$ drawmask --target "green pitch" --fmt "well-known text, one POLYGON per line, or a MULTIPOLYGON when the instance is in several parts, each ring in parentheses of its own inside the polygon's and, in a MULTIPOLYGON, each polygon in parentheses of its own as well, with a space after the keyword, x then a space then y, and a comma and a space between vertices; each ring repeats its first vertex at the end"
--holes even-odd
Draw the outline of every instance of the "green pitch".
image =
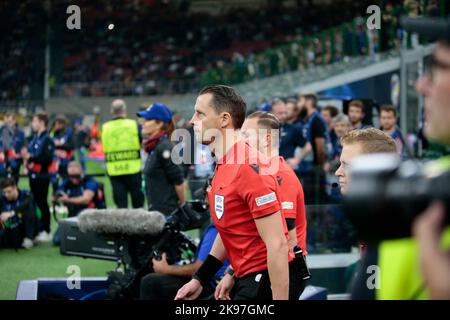
MULTIPOLYGON (((115 269, 116 263, 112 262, 93 259, 85 259, 77 257, 63 256, 59 254, 59 248, 50 243, 38 244, 30 250, 22 249, 16 252, 12 249, 0 249, 0 300, 10 299, 15 299, 16 293, 17 285, 20 280, 31 280, 39 278, 58 277, 68 277, 67 268, 71 265, 79 265, 81 272, 81 277, 91 277, 106 276, 106 272, 115 269)), ((111 186, 108 178, 104 177, 95 177, 96 180, 104 183, 107 206, 110 208, 115 207, 112 200, 111 186)), ((88 174, 100 173, 104 172, 101 164, 96 162, 88 162, 87 169, 88 174)), ((27 178, 21 178, 19 184, 21 188, 29 190, 27 178)), ((52 232, 56 231, 56 223, 52 216, 52 232)), ((198 236, 198 231, 188 232, 193 237, 198 236)), ((129 202, 131 205, 131 198, 129 202)))

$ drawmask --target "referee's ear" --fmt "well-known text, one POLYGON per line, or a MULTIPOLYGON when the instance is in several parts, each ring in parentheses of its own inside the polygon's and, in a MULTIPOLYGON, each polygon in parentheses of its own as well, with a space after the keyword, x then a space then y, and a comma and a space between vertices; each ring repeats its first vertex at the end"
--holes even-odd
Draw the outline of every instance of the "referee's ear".
POLYGON ((233 128, 234 130, 232 118, 230 114, 231 113, 226 112, 222 112, 220 115, 221 120, 220 127, 221 125, 221 129, 233 128))

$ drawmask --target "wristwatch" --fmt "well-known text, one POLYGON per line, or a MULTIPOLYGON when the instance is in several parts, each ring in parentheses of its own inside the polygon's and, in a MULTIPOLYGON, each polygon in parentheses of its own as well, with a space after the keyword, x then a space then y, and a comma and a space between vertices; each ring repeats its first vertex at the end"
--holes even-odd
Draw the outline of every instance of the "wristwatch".
POLYGON ((228 274, 232 277, 234 277, 234 271, 230 266, 227 270, 227 274, 228 274))

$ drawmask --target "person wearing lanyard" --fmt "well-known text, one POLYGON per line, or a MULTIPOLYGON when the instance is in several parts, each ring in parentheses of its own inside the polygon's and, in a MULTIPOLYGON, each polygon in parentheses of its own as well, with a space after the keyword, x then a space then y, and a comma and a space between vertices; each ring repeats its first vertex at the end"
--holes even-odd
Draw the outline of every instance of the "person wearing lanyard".
POLYGON ((58 168, 55 156, 55 145, 47 130, 48 120, 48 115, 45 113, 37 113, 32 120, 32 128, 35 133, 29 145, 28 150, 22 149, 22 157, 26 163, 29 177, 30 188, 36 203, 41 212, 42 218, 41 223, 40 232, 36 239, 38 242, 48 242, 52 240, 50 232, 50 212, 47 199, 51 175, 57 174, 58 168))
POLYGON ((137 116, 142 119, 142 135, 148 137, 144 142, 144 149, 148 154, 143 171, 146 187, 147 198, 149 206, 149 210, 155 210, 167 215, 171 213, 186 201, 184 177, 181 167, 172 161, 172 152, 173 146, 170 140, 170 136, 174 130, 174 125, 172 121, 172 112, 166 105, 159 103, 154 103, 145 110, 137 113, 137 116))
POLYGON ((289 262, 294 258, 289 252, 287 228, 278 198, 279 189, 275 175, 276 170, 271 169, 263 155, 239 138, 239 131, 245 119, 246 104, 242 97, 231 87, 220 85, 214 85, 202 89, 196 101, 194 114, 191 120, 197 139, 208 146, 215 156, 217 165, 214 176, 207 190, 212 220, 219 232, 210 253, 192 279, 178 291, 175 300, 191 300, 197 298, 210 280, 222 266, 227 257, 235 273, 236 280, 231 297, 236 300, 287 300, 289 296, 289 262))
POLYGON ((75 159, 74 154, 74 144, 73 133, 72 129, 68 125, 68 121, 66 117, 62 115, 58 115, 54 122, 54 126, 53 131, 49 134, 53 139, 55 146, 55 155, 57 159, 58 163, 58 172, 59 176, 56 176, 52 183, 54 194, 58 189, 59 178, 65 179, 67 176, 67 172, 68 164, 75 159))
POLYGON ((4 116, 4 126, 0 128, 0 176, 5 177, 12 176, 17 183, 19 179, 20 171, 22 160, 20 157, 21 148, 25 148, 25 136, 23 131, 19 128, 15 114, 7 112, 4 116))

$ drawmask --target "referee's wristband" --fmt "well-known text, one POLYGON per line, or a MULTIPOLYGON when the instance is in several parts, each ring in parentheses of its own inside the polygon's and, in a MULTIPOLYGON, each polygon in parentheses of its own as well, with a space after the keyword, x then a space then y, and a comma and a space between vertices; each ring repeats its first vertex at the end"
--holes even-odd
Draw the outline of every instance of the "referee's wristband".
POLYGON ((192 278, 197 280, 201 283, 204 288, 213 277, 219 271, 223 264, 220 260, 213 256, 209 254, 207 258, 205 260, 202 265, 193 276, 192 278))

